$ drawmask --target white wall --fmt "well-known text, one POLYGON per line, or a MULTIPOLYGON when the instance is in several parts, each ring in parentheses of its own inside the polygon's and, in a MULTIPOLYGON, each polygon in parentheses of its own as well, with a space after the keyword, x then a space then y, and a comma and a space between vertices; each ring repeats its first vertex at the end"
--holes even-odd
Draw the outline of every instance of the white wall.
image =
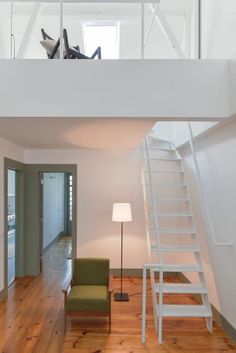
POLYGON ((207 272, 207 280, 210 291, 211 301, 231 324, 236 328, 236 308, 235 304, 236 292, 236 282, 235 278, 236 260, 236 239, 235 235, 236 223, 235 211, 236 209, 236 167, 235 160, 236 138, 236 120, 213 131, 205 137, 196 141, 197 156, 205 194, 210 214, 216 240, 220 242, 224 241, 233 243, 233 247, 220 247, 214 246, 212 239, 208 237, 204 227, 203 218, 202 214, 195 182, 193 178, 195 171, 188 146, 179 151, 184 158, 189 179, 191 195, 193 199, 193 203, 198 231, 199 231, 202 250, 208 246, 210 256, 203 250, 203 256, 204 262, 207 272), (211 264, 214 274, 216 287, 218 292, 218 299, 214 284, 213 277, 211 273, 211 264))
POLYGON ((115 202, 130 202, 133 214, 133 221, 124 225, 124 266, 127 268, 141 268, 143 264, 147 261, 147 250, 144 217, 142 188, 141 181, 140 150, 120 151, 110 151, 84 150, 30 150, 26 151, 26 163, 77 164, 78 168, 78 192, 77 196, 78 204, 77 218, 78 230, 78 241, 77 256, 108 256, 111 260, 111 266, 118 269, 120 265, 120 224, 111 221, 112 213, 112 204, 115 202))
POLYGON ((10 158, 16 160, 20 162, 23 162, 24 158, 24 154, 23 149, 0 138, 0 216, 0 270, 0 292, 3 288, 4 284, 4 245, 5 247, 4 238, 4 220, 5 216, 4 207, 4 157, 10 158))
POLYGON ((172 120, 182 120, 191 118, 198 120, 224 118, 230 116, 229 91, 229 64, 227 60, 99 60, 92 61, 84 60, 0 60, 0 74, 1 78, 0 95, 2 99, 0 109, 0 116, 5 117, 93 117, 112 118, 116 117, 133 118, 145 117, 172 120), (48 84, 48 77, 53 85, 48 84))
POLYGON ((202 58, 229 58, 236 57, 236 40, 235 36, 236 28, 236 4, 235 0, 202 0, 202 58))
POLYGON ((64 231, 64 204, 65 206, 64 196, 65 186, 64 173, 44 173, 43 176, 43 249, 45 249, 60 233, 64 231))

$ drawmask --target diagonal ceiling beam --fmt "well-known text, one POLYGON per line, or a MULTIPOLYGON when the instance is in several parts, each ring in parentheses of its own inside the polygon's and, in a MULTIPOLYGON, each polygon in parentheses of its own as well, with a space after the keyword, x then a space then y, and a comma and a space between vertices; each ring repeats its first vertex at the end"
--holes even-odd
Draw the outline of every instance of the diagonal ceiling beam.
POLYGON ((147 44, 149 39, 150 35, 153 25, 155 18, 155 17, 157 14, 158 7, 160 2, 160 0, 158 0, 158 2, 155 7, 152 17, 149 23, 148 28, 145 35, 144 42, 144 46, 145 48, 147 44))
POLYGON ((41 2, 35 2, 27 25, 25 31, 22 41, 21 41, 17 55, 17 59, 25 58, 24 57, 27 50, 32 32, 34 26, 38 16, 41 6, 41 2))
POLYGON ((165 16, 160 8, 159 4, 156 5, 156 9, 151 3, 149 3, 149 7, 152 13, 155 14, 155 19, 163 32, 168 41, 174 50, 178 58, 182 58, 182 59, 186 58, 186 56, 179 44, 165 16))

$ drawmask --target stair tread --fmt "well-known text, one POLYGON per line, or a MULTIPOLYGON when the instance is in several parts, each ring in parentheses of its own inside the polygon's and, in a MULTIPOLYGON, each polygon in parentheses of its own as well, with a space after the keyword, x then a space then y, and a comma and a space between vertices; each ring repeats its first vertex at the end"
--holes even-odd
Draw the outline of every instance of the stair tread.
MULTIPOLYGON (((173 246, 161 246, 160 249, 161 252, 194 252, 200 252, 200 251, 199 247, 195 246, 188 246, 177 245, 173 246)), ((155 245, 153 245, 151 246, 152 250, 158 250, 158 247, 155 245)))
MULTIPOLYGON (((207 293, 207 290, 205 286, 201 284, 182 283, 176 283, 174 284, 163 284, 163 293, 185 293, 185 294, 189 293, 193 293, 197 294, 201 293, 202 294, 207 293)), ((158 282, 155 286, 155 289, 158 294, 159 291, 159 284, 158 282)))
POLYGON ((192 213, 188 212, 160 212, 156 215, 159 217, 187 217, 185 216, 189 217, 192 217, 192 213))
POLYGON ((167 234, 165 233, 181 234, 194 234, 197 232, 193 229, 185 228, 171 228, 165 229, 161 228, 160 231, 160 233, 167 234))
MULTIPOLYGON (((181 158, 171 158, 159 157, 153 158, 155 157, 151 157, 150 159, 149 157, 149 160, 153 160, 164 161, 181 161, 181 158)), ((147 160, 147 158, 143 158, 146 160, 147 160)))
MULTIPOLYGON (((190 201, 190 199, 188 198, 162 198, 154 197, 154 199, 156 199, 158 201, 175 201, 173 202, 177 201, 175 202, 180 201, 190 201)), ((147 200, 153 199, 151 197, 151 196, 147 196, 147 200)))
MULTIPOLYGON (((158 173, 163 174, 161 173, 166 174, 164 173, 170 174, 174 174, 183 173, 185 172, 181 170, 179 171, 173 171, 169 170, 155 171, 151 170, 151 173, 158 173)), ((145 173, 149 173, 149 170, 144 170, 145 173)))
POLYGON ((175 202, 180 201, 190 201, 190 199, 188 198, 156 198, 158 202, 159 201, 177 201, 175 202))
POLYGON ((152 144, 149 144, 149 150, 152 150, 159 151, 157 150, 162 151, 171 151, 171 152, 175 151, 175 149, 170 147, 166 147, 156 146, 152 144))
POLYGON ((163 271, 168 272, 203 272, 203 270, 202 266, 198 265, 192 265, 174 264, 165 264, 167 265, 163 265, 163 271))
MULTIPOLYGON (((164 229, 163 228, 159 230, 159 233, 162 234, 196 234, 196 231, 193 229, 178 228, 166 229, 168 228, 164 229)), ((152 229, 148 230, 152 233, 156 233, 156 230, 152 229)))
MULTIPOLYGON (((187 187, 187 184, 155 184, 151 186, 155 187, 187 187)), ((147 186, 150 186, 150 184, 146 183, 148 184, 144 184, 147 186)))
MULTIPOLYGON (((205 305, 179 305, 167 304, 163 304, 162 307, 162 316, 165 317, 211 317, 212 313, 210 307, 205 305)), ((157 305, 157 310, 159 313, 159 305, 157 305)))

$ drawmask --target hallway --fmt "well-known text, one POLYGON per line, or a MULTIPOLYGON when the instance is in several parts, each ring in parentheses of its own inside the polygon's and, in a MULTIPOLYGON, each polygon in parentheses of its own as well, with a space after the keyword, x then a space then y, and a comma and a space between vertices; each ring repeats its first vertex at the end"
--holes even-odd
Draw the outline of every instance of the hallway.
MULTIPOLYGON (((34 278, 30 277, 16 280, 9 290, 8 301, 0 304, 0 353, 70 353, 74 352, 87 353, 129 353, 133 352, 140 353, 148 352, 173 353, 220 353, 225 352, 236 353, 236 348, 218 327, 214 325, 214 335, 210 335, 207 331, 204 320, 200 319, 182 320, 168 319, 164 320, 164 342, 163 346, 158 346, 156 337, 154 333, 150 295, 148 291, 147 340, 147 346, 142 346, 141 341, 141 279, 126 278, 124 285, 130 295, 130 302, 124 303, 112 302, 112 334, 107 335, 107 319, 68 320, 68 330, 64 338, 63 317, 63 296, 61 290, 61 285, 70 273, 71 263, 67 258, 70 253, 70 243, 66 238, 62 238, 44 256, 42 275, 34 278)), ((186 300, 191 304, 195 300, 192 296, 186 296, 186 300)), ((114 288, 119 287, 119 281, 114 279, 114 288)))

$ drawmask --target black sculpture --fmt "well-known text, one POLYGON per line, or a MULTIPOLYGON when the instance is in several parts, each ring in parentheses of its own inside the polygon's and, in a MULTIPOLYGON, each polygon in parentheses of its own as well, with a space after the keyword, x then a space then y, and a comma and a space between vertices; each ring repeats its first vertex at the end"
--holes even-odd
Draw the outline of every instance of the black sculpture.
MULTIPOLYGON (((93 56, 89 57, 85 55, 80 52, 80 46, 70 47, 67 33, 67 29, 63 29, 64 50, 64 51, 63 56, 64 59, 94 59, 97 57, 100 61, 101 57, 101 47, 98 47, 92 55, 93 56)), ((59 49, 60 45, 60 38, 56 41, 45 32, 44 29, 41 29, 43 40, 47 40, 54 41, 55 45, 50 50, 47 50, 47 53, 48 59, 55 59, 59 49)))

